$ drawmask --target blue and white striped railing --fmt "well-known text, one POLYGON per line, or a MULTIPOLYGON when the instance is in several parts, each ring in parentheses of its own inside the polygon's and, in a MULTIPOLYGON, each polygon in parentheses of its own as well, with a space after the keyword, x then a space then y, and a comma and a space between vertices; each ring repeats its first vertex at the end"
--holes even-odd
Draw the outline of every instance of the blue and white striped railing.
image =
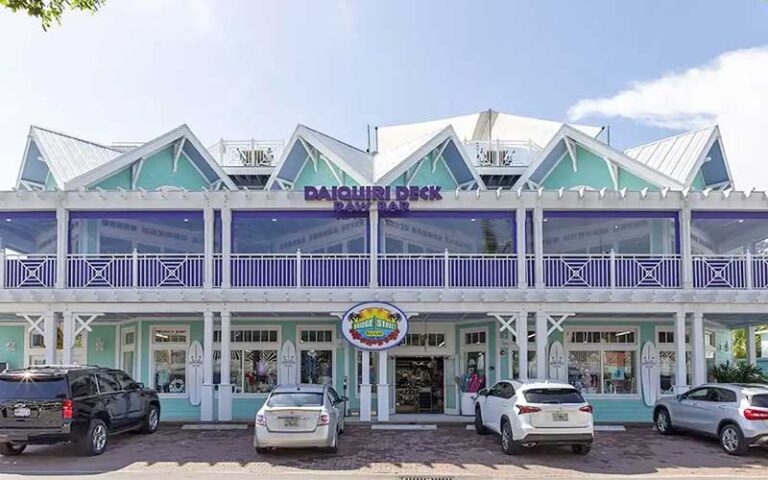
POLYGON ((378 254, 378 282, 380 287, 391 288, 512 288, 517 286, 517 256, 506 254, 454 254, 446 252, 438 254, 378 254))
POLYGON ((759 258, 752 259, 748 256, 740 255, 694 255, 692 258, 693 288, 750 288, 753 278, 752 270, 759 258))
POLYGON ((2 253, 2 271, 0 277, 5 288, 52 288, 56 285, 57 269, 57 258, 55 254, 6 254, 2 253))
POLYGON ((236 288, 314 288, 331 287, 360 288, 368 286, 370 273, 370 256, 366 254, 304 254, 299 251, 295 254, 231 254, 231 287, 236 288))
POLYGON ((549 288, 679 288, 681 284, 680 255, 618 255, 611 253, 588 255, 544 255, 544 285, 549 288))

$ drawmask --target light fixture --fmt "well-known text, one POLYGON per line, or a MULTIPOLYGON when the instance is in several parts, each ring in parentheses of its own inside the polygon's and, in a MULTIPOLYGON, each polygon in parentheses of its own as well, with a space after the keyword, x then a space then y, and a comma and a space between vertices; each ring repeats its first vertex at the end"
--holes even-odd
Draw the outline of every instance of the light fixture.
POLYGON ((470 221, 472 222, 476 222, 476 218, 471 218, 470 221))
POLYGON ((99 352, 103 352, 105 348, 105 343, 103 339, 101 338, 97 338, 95 342, 95 350, 99 352))
POLYGON ((6 223, 7 222, 11 222, 13 221, 12 218, 7 218, 9 217, 5 218, 6 223))
POLYGON ((187 223, 189 222, 189 218, 185 218, 182 220, 186 223, 187 223))
POLYGON ((738 223, 744 223, 744 219, 738 219, 738 223))
POLYGON ((16 350, 16 342, 12 340, 8 340, 5 345, 5 348, 7 352, 15 352, 16 350))

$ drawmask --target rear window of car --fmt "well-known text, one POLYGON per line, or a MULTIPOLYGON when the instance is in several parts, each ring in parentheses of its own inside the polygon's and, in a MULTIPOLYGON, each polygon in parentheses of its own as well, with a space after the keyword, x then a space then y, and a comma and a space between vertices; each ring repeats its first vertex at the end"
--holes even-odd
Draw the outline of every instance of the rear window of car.
POLYGON ((293 407, 316 406, 321 406, 323 403, 323 393, 297 392, 276 392, 271 395, 268 402, 268 406, 273 407, 293 407))
POLYGON ((33 377, 14 376, 12 377, 0 377, 0 400, 45 400, 66 399, 68 396, 68 386, 65 377, 33 377))
POLYGON ((760 394, 752 397, 751 404, 752 406, 764 408, 768 408, 768 394, 760 394))
POLYGON ((525 399, 530 403, 559 404, 584 403, 584 399, 578 391, 574 389, 556 388, 539 388, 524 391, 525 399))

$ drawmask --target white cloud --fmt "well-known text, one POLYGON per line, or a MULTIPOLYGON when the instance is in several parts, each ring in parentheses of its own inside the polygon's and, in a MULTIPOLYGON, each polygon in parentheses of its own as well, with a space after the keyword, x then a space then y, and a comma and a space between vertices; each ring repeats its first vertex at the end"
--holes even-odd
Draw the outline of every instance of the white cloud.
POLYGON ((681 72, 670 73, 653 80, 638 82, 610 97, 580 100, 569 109, 569 117, 575 121, 591 116, 624 117, 650 125, 682 130, 698 128, 715 123, 720 125, 726 151, 737 188, 747 190, 753 187, 768 191, 768 150, 765 145, 768 105, 768 46, 723 53, 711 63, 681 72))

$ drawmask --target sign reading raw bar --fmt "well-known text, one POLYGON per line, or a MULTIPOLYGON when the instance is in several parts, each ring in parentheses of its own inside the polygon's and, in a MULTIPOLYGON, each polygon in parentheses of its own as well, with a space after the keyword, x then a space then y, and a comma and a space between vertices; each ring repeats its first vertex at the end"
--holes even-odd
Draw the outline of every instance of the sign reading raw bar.
POLYGON ((306 201, 333 201, 334 212, 345 213, 363 212, 369 211, 375 202, 375 208, 380 211, 393 213, 409 211, 411 202, 418 201, 429 201, 442 200, 441 186, 343 186, 323 187, 305 186, 304 191, 304 197, 306 201))
POLYGON ((342 318, 342 332, 347 341, 354 347, 365 350, 385 350, 396 346, 404 339, 408 329, 408 321, 404 312, 390 304, 379 302, 366 302, 355 306, 346 312, 342 318))

